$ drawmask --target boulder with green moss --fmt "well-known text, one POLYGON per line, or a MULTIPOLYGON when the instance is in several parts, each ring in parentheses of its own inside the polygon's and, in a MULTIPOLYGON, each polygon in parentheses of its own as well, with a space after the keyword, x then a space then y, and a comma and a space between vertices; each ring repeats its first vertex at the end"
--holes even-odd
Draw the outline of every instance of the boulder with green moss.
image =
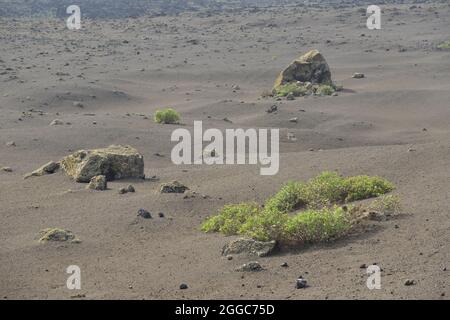
POLYGON ((61 160, 61 166, 65 173, 70 176, 78 182, 88 183, 93 177, 103 175, 109 181, 127 178, 144 178, 144 160, 142 155, 135 149, 130 146, 113 145, 106 148, 89 150, 80 150, 68 156, 61 160))
POLYGON ((43 243, 50 242, 64 242, 68 241, 75 242, 80 242, 75 237, 71 231, 66 230, 58 228, 48 228, 40 231, 39 236, 39 242, 43 243))

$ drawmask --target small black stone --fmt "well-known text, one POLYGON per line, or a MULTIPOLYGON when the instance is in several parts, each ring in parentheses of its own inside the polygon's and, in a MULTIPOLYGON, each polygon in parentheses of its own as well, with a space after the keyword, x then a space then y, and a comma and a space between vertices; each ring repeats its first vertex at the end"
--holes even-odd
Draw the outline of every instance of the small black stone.
POLYGON ((307 288, 308 284, 307 286, 307 281, 304 279, 300 277, 300 278, 296 280, 296 289, 303 289, 307 288))
POLYGON ((287 262, 285 262, 281 264, 281 267, 287 268, 289 266, 287 262))
POLYGON ((151 212, 149 212, 144 209, 139 209, 138 212, 138 216, 139 216, 145 219, 151 219, 152 217, 150 213, 151 212))
POLYGON ((164 213, 161 212, 158 214, 160 218, 164 218, 165 217, 164 213))
POLYGON ((188 285, 183 283, 184 284, 181 284, 179 288, 181 289, 179 290, 184 290, 188 289, 188 285))

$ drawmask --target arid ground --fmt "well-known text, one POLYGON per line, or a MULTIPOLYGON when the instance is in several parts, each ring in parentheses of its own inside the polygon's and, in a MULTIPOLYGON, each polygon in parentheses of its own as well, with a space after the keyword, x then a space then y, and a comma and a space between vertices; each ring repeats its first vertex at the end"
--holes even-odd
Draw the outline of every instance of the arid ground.
POLYGON ((450 51, 436 47, 450 38, 450 3, 432 1, 427 3, 382 5, 382 30, 367 30, 364 6, 274 6, 270 8, 207 12, 185 12, 175 16, 143 16, 134 18, 82 20, 82 30, 69 31, 61 18, 29 17, 0 17, 0 167, 10 167, 12 172, 0 171, 0 298, 5 299, 220 299, 449 299, 450 289, 450 51), (199 229, 201 222, 225 204, 246 201, 262 202, 289 180, 306 180, 325 170, 336 171, 343 175, 380 175, 396 184, 404 212, 388 222, 373 222, 369 231, 330 243, 279 251, 273 256, 257 259, 266 270, 253 273, 236 273, 235 268, 251 259, 236 255, 232 261, 221 256, 221 247, 231 239, 219 234, 203 234, 199 229), (260 176, 258 166, 244 165, 218 166, 196 165, 175 166, 171 160, 171 134, 178 126, 192 130, 194 120, 202 120, 204 128, 280 128, 280 172, 274 176, 260 176), (25 174, 52 160, 57 161, 76 150, 103 147, 114 144, 129 144, 144 154, 146 180, 110 181, 108 191, 92 192, 61 173, 23 180, 25 174), (295 58, 311 49, 318 49, 328 61, 334 81, 345 88, 335 97, 301 97, 292 101, 260 97, 263 91, 271 88, 278 73, 295 58), (70 230, 83 242, 79 243, 40 244, 36 238, 41 228, 58 227, 70 230), (169 105, 181 113, 182 125, 160 125, 153 122, 153 112, 169 105), (193 198, 157 192, 161 183, 178 180, 198 194, 193 198), (382 268, 382 289, 368 290, 366 270, 359 267, 375 263, 382 268), (66 267, 77 264, 81 269, 82 290, 66 289, 66 267), (301 290, 295 289, 295 280, 302 274, 311 287, 301 290), (140 207, 152 212, 153 219, 139 219, 136 215, 140 207), (117 190, 132 183, 137 192, 120 195, 117 190), (275 103, 279 112, 269 114, 265 111, 275 103), (364 73, 365 79, 352 79, 355 72, 364 73), (49 125, 55 118, 65 122, 61 125, 49 125), (406 279, 415 280, 415 285, 405 286, 406 279), (180 291, 181 282, 190 287, 180 291), (289 122, 292 117, 298 117, 298 123, 289 122), (288 133, 295 135, 296 140, 288 139, 288 133))

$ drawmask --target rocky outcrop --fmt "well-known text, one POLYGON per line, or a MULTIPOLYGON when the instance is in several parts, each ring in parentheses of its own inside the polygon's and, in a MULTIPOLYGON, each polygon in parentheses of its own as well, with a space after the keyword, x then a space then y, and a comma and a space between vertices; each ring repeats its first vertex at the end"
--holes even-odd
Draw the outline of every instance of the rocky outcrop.
POLYGON ((300 82, 304 83, 309 82, 313 84, 332 85, 331 74, 328 64, 322 55, 318 50, 312 50, 295 60, 284 70, 280 74, 276 80, 274 85, 274 89, 286 84, 300 82))
POLYGON ((78 182, 89 182, 93 177, 103 175, 109 181, 127 178, 144 178, 144 163, 143 156, 135 149, 130 146, 113 145, 106 148, 89 150, 80 150, 68 156, 61 160, 61 166, 65 173, 70 176, 78 182))

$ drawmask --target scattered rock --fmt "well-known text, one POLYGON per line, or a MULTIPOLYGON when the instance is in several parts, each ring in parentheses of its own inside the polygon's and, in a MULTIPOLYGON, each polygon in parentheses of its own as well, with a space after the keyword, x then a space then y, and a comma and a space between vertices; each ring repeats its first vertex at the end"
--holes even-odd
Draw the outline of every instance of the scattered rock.
POLYGON ((278 107, 277 105, 273 105, 267 109, 266 112, 270 114, 275 112, 278 111, 278 107))
POLYGON ((407 279, 404 283, 405 286, 412 286, 417 284, 417 283, 416 281, 411 279, 407 279))
POLYGON ((86 187, 89 189, 102 191, 107 189, 107 181, 106 176, 102 175, 101 175, 91 178, 89 185, 86 187))
POLYGON ((152 219, 151 213, 144 209, 139 209, 137 214, 140 218, 141 217, 145 219, 152 219))
POLYGON ((289 119, 289 122, 294 123, 298 123, 298 117, 294 117, 294 118, 289 119))
POLYGON ((188 285, 183 283, 181 284, 180 284, 179 288, 181 289, 179 290, 184 290, 188 289, 188 285))
POLYGON ((66 230, 57 228, 46 228, 48 229, 41 230, 39 234, 39 242, 43 243, 52 241, 53 242, 67 242, 65 241, 79 242, 79 240, 75 240, 75 236, 73 235, 71 231, 66 230))
POLYGON ((244 264, 236 269, 236 271, 243 272, 255 272, 262 271, 263 269, 261 265, 257 262, 255 261, 254 261, 244 264))
POLYGON ((365 78, 365 75, 362 73, 354 73, 352 77, 352 78, 356 79, 360 79, 365 78))
POLYGON ((120 194, 124 194, 128 193, 127 189, 125 188, 120 188, 118 192, 120 194))
POLYGON ((61 120, 57 119, 56 119, 54 120, 50 123, 51 126, 62 125, 65 123, 61 120))
POLYGON ((56 172, 60 167, 60 164, 56 162, 51 161, 41 167, 30 173, 25 175, 24 178, 25 179, 35 176, 40 176, 52 174, 56 172))
POLYGON ((14 171, 13 170, 11 167, 2 167, 0 170, 6 172, 10 173, 14 171))
POLYGON ((287 262, 285 262, 280 265, 280 266, 284 268, 290 267, 289 266, 287 262))
POLYGON ((172 181, 174 182, 166 183, 162 184, 160 188, 160 192, 163 193, 183 193, 187 190, 189 190, 189 188, 183 185, 177 181, 172 181))
POLYGON ((307 281, 301 277, 299 277, 296 281, 296 289, 304 289, 308 287, 307 281))
POLYGON ((135 149, 130 146, 113 145, 103 149, 83 150, 78 151, 68 156, 61 160, 61 166, 64 171, 78 182, 89 182, 91 178, 100 175, 104 175, 108 181, 126 178, 144 178, 144 163, 143 156, 135 149))
POLYGON ((74 107, 83 108, 84 108, 84 104, 80 101, 74 101, 73 104, 74 107))
POLYGON ((161 218, 164 218, 165 217, 164 213, 161 212, 157 215, 161 218))
POLYGON ((222 250, 222 255, 226 256, 230 254, 241 254, 256 255, 260 257, 267 256, 273 252, 276 246, 276 241, 265 242, 257 241, 252 239, 240 238, 227 243, 222 250))
POLYGON ((133 185, 128 185, 126 189, 127 192, 131 193, 135 193, 135 189, 133 185))
POLYGON ((6 146, 9 147, 15 147, 16 145, 17 144, 13 141, 10 141, 6 143, 6 146))
POLYGON ((318 50, 312 50, 295 60, 284 70, 280 74, 276 80, 274 85, 274 89, 286 84, 299 81, 302 82, 310 82, 313 84, 325 84, 332 85, 331 74, 328 64, 318 50))

